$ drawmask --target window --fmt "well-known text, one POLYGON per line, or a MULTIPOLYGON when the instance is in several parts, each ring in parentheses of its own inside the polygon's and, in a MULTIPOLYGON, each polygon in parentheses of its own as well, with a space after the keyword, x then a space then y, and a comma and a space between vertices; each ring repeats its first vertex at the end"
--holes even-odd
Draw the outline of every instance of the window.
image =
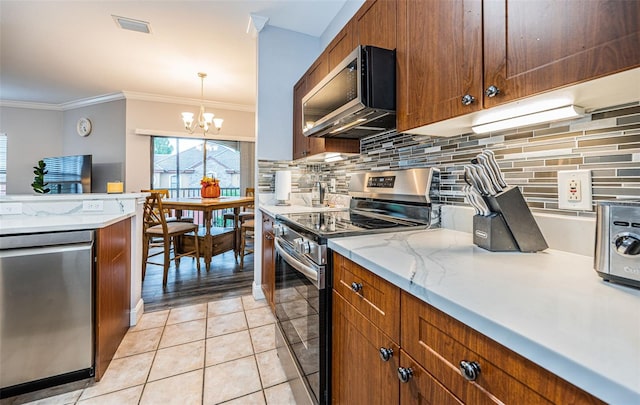
POLYGON ((225 196, 243 195, 245 187, 253 187, 254 163, 255 159, 254 144, 250 142, 207 140, 176 137, 152 137, 152 172, 151 187, 155 189, 169 189, 171 197, 196 197, 200 195, 200 180, 205 176, 219 178, 222 192, 225 196))

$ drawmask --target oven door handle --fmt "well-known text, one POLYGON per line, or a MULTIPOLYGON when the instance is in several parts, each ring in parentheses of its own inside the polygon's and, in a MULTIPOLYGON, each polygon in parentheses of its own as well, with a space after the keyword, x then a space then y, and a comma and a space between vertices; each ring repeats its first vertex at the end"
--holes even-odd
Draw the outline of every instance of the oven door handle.
POLYGON ((316 283, 317 283, 318 279, 318 272, 311 267, 305 265, 299 261, 294 257, 287 252, 280 244, 278 238, 274 238, 274 243, 276 250, 283 258, 286 262, 308 278, 316 283))

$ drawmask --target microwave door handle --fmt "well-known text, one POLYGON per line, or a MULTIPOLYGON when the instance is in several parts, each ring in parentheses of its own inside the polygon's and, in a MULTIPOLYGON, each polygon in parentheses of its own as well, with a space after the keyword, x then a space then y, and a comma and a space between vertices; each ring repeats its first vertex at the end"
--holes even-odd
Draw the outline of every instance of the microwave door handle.
POLYGON ((286 262, 308 278, 313 282, 317 283, 318 279, 318 272, 314 269, 301 263, 288 253, 280 244, 277 238, 275 238, 274 243, 276 250, 283 258, 286 262))

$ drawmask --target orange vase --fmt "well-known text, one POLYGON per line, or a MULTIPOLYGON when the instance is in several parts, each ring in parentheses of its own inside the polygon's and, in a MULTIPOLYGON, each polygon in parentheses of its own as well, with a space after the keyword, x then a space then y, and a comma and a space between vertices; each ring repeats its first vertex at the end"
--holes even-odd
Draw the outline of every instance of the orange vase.
POLYGON ((201 197, 204 198, 216 198, 220 196, 220 187, 216 184, 211 185, 202 186, 201 189, 201 197))

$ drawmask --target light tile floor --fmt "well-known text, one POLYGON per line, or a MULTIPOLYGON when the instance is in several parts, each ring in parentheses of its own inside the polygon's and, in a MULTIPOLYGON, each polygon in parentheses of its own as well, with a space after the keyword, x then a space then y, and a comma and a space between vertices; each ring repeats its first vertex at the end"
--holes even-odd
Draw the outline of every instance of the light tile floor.
POLYGON ((77 404, 81 405, 106 404, 122 405, 173 404, 185 405, 194 404, 296 404, 275 351, 275 320, 265 300, 255 300, 251 295, 144 314, 139 323, 128 331, 100 383, 90 380, 3 400, 1 404, 77 404))

